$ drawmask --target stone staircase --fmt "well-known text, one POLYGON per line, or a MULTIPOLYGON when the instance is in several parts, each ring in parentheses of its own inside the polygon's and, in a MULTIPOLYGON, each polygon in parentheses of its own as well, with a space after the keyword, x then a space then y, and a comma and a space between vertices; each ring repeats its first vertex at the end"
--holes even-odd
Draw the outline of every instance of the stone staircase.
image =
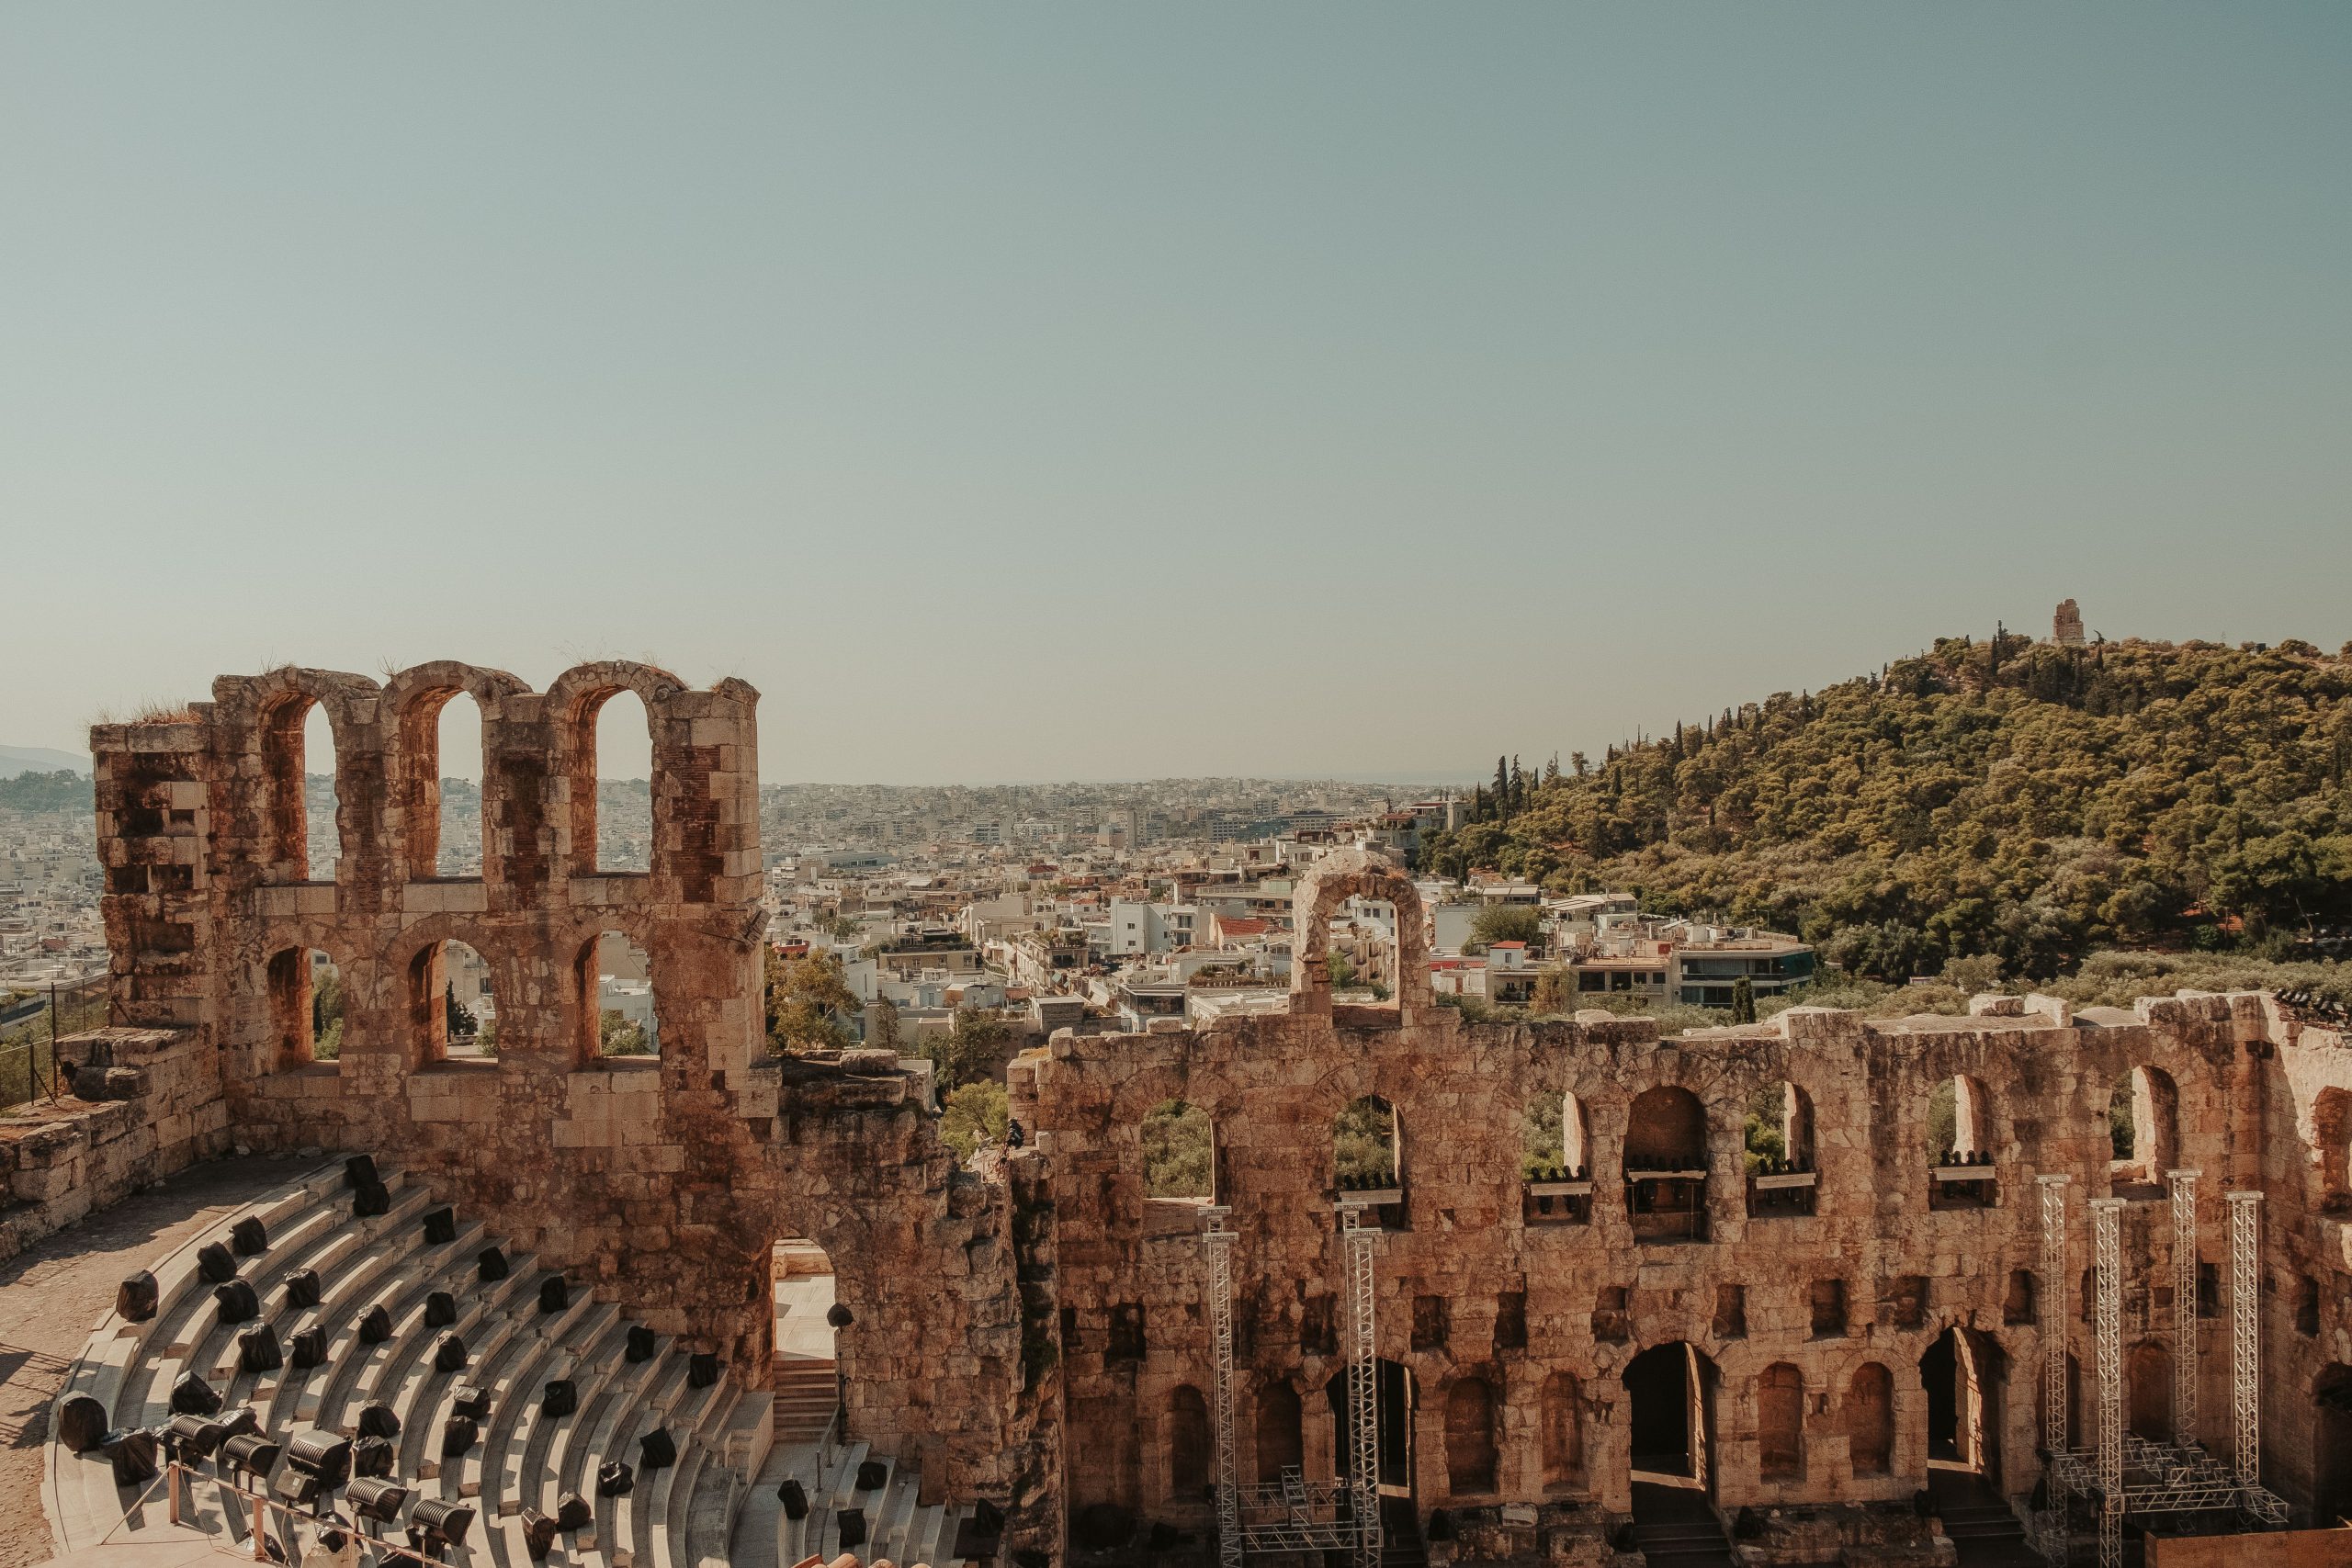
POLYGON ((1957 1547, 1960 1568, 2043 1568, 2043 1559, 2030 1546, 2023 1525, 2008 1504, 1974 1474, 1936 1469, 1929 1473, 1929 1494, 1945 1534, 1957 1547))
MULTIPOLYGON (((525 1510, 554 1517, 567 1495, 585 1500, 592 1517, 557 1537, 542 1561, 584 1568, 783 1568, 820 1550, 837 1552, 846 1512, 860 1509, 866 1530, 860 1558, 947 1565, 967 1510, 921 1501, 919 1474, 857 1444, 823 1446, 835 1397, 831 1362, 796 1363, 782 1398, 743 1388, 726 1372, 702 1382, 691 1355, 522 1257, 492 1253, 491 1237, 397 1171, 381 1172, 387 1212, 361 1217, 342 1161, 321 1168, 152 1265, 158 1303, 151 1316, 106 1315, 70 1371, 58 1401, 96 1400, 110 1431, 160 1428, 171 1420, 174 1385, 191 1371, 220 1403, 215 1421, 249 1410, 261 1433, 279 1444, 313 1428, 347 1438, 391 1416, 391 1478, 413 1493, 396 1518, 367 1532, 400 1541, 422 1498, 470 1507, 476 1517, 448 1560, 475 1568, 533 1568, 525 1510), (234 1254, 235 1278, 252 1286, 260 1313, 249 1322, 225 1322, 198 1254, 247 1219, 259 1221, 266 1245, 234 1254), (467 1386, 486 1393, 488 1408, 467 1444, 445 1441, 467 1386), (265 1325, 281 1348, 279 1367, 247 1369, 238 1335, 265 1325), (616 1460, 635 1468, 628 1492, 598 1496, 597 1467, 616 1460), (786 1476, 799 1479, 811 1505, 801 1520, 786 1520, 776 1492, 786 1476), (315 1327, 327 1346, 318 1366, 294 1367, 293 1337, 315 1327), (644 1438, 666 1432, 675 1462, 647 1469, 644 1438), (557 1379, 577 1390, 572 1411, 550 1415, 545 1391, 557 1379), (317 1302, 288 1283, 316 1279, 317 1302), (364 1331, 377 1308, 389 1335, 364 1331)), ((45 1457, 43 1498, 60 1553, 164 1529, 166 1510, 160 1485, 119 1485, 102 1447, 76 1454, 53 1436, 45 1457)), ((197 1460, 184 1519, 249 1554, 247 1517, 218 1455, 197 1460)), ((282 1457, 257 1480, 263 1490, 288 1463, 282 1457)))
POLYGON ((786 1568, 816 1555, 829 1561, 847 1551, 867 1564, 887 1559, 899 1564, 948 1566, 976 1561, 955 1554, 971 1509, 922 1502, 919 1469, 874 1453, 862 1442, 829 1445, 819 1442, 776 1446, 754 1484, 737 1527, 732 1568, 786 1568), (798 1482, 808 1506, 800 1519, 790 1519, 778 1495, 787 1479, 798 1482), (853 1508, 858 1511, 864 1537, 856 1545, 844 1545, 843 1515, 853 1508), (869 1462, 878 1466, 878 1474, 861 1473, 869 1462), (874 1479, 878 1484, 860 1487, 860 1479, 874 1479))
POLYGON ((775 1439, 778 1445, 809 1444, 819 1440, 840 1401, 835 1360, 779 1356, 774 1359, 772 1382, 775 1393, 774 1420, 775 1439))
POLYGON ((1634 1541, 1650 1568, 1733 1568, 1737 1560, 1719 1518, 1702 1491, 1636 1482, 1633 1487, 1634 1541))

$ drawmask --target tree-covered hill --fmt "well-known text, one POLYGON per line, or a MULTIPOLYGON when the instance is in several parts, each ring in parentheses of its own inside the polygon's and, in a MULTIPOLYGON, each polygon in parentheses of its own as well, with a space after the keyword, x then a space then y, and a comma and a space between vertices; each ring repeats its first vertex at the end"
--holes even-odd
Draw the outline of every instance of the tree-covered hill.
POLYGON ((2120 643, 2068 649, 2009 636, 1985 643, 1960 637, 1826 692, 1775 695, 1540 778, 1498 766, 1498 786, 1475 795, 1472 821, 1423 845, 1423 866, 1455 877, 1478 867, 1536 879, 1554 891, 1635 890, 1649 908, 1795 931, 1854 972, 1891 978, 1937 971, 1947 958, 1994 953, 2011 976, 2050 976, 2100 946, 2243 947, 2280 954, 2298 938, 2352 922, 2352 649, 2332 658, 2312 646, 2120 643))

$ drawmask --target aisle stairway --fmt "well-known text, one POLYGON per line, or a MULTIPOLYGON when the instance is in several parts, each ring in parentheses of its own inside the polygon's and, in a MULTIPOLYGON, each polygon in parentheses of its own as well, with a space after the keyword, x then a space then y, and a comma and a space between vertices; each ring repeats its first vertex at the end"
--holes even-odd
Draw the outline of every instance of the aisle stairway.
MULTIPOLYGON (((362 1217, 340 1160, 234 1214, 152 1267, 157 1302, 152 1314, 107 1314, 68 1375, 50 1430, 62 1434, 69 1403, 94 1399, 107 1431, 158 1430, 172 1420, 174 1385, 190 1371, 219 1403, 218 1421, 249 1410, 262 1434, 279 1444, 311 1429, 353 1438, 363 1424, 391 1426, 391 1477, 413 1493, 394 1521, 368 1531, 400 1540, 421 1499, 443 1500, 475 1511, 455 1561, 492 1568, 531 1568, 525 1509, 554 1517, 567 1495, 586 1500, 589 1521, 556 1538, 544 1561, 595 1568, 768 1568, 801 1540, 838 1540, 841 1510, 862 1506, 868 1524, 867 1561, 887 1553, 903 1563, 948 1562, 960 1510, 918 1505, 912 1471, 887 1465, 879 1487, 855 1488, 862 1445, 833 1456, 819 1496, 816 1430, 807 1427, 809 1392, 797 1381, 788 1403, 741 1385, 522 1256, 502 1258, 484 1234, 399 1172, 380 1172, 386 1212, 362 1217), (258 1302, 252 1321, 226 1322, 198 1254, 217 1243, 258 1302), (775 1491, 785 1474, 802 1475, 814 1505, 804 1521, 784 1522, 775 1491), (263 1328, 276 1340, 282 1364, 248 1370, 239 1336, 263 1328), (488 1396, 469 1443, 445 1442, 469 1389, 488 1396), (634 1467, 634 1485, 617 1495, 598 1496, 597 1467, 614 1461, 634 1467), (326 1348, 317 1366, 297 1369, 292 1342, 307 1328, 322 1332, 326 1348), (550 1416, 544 1394, 556 1379, 574 1385, 575 1408, 550 1416), (647 1439, 666 1432, 675 1462, 647 1469, 647 1439), (247 1219, 260 1222, 259 1250, 234 1247, 232 1229, 247 1219)), ((93 1546, 111 1532, 128 1543, 165 1522, 161 1487, 118 1484, 103 1446, 77 1454, 53 1435, 46 1454, 43 1499, 59 1552, 93 1546)), ((191 1522, 248 1552, 246 1511, 220 1489, 226 1458, 192 1456, 191 1522)), ((281 1456, 257 1478, 265 1489, 288 1464, 281 1456)), ((829 1416, 833 1371, 821 1372, 829 1416)))
POLYGON ((1975 1474, 1933 1469, 1929 1472, 1929 1493, 1946 1535, 1957 1546, 1961 1568, 2041 1568, 2043 1559, 2029 1545, 2024 1527, 2009 1506, 1975 1474))
POLYGON ((840 1400, 835 1361, 778 1356, 773 1362, 775 1438, 779 1445, 813 1443, 822 1434, 840 1400))
POLYGON ((1729 1540, 1705 1495, 1698 1490, 1636 1482, 1633 1486, 1634 1540, 1649 1568, 1732 1568, 1736 1561, 1729 1540))

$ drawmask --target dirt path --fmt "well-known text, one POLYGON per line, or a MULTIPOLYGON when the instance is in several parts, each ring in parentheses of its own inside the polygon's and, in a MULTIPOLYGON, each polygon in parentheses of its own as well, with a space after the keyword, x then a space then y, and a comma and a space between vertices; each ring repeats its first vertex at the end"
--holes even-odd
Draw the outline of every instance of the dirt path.
POLYGON ((26 1568, 51 1559, 53 1544, 39 1495, 52 1400, 96 1321, 110 1309, 119 1282, 254 1199, 314 1168, 318 1161, 251 1157, 200 1164, 64 1230, 0 1265, 0 1568, 26 1568))

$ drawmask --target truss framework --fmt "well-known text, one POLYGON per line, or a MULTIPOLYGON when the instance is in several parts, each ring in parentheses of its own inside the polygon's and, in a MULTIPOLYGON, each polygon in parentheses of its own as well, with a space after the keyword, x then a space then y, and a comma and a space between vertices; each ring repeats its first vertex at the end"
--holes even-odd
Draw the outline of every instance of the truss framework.
POLYGON ((1238 1516, 1233 1394, 1233 1295, 1231 1249, 1236 1235, 1225 1226, 1231 1212, 1224 1205, 1206 1208, 1204 1236, 1209 1276, 1208 1291, 1213 1342, 1213 1391, 1216 1486, 1217 1548, 1221 1568, 1240 1568, 1244 1544, 1238 1516))
POLYGON ((1361 1540, 1353 1486, 1348 1482, 1306 1483, 1297 1469, 1285 1469, 1279 1483, 1238 1488, 1238 1549, 1250 1554, 1311 1551, 1344 1551, 1359 1549, 1361 1540))
POLYGON ((2096 1499, 2100 1568, 2120 1568, 2126 1516, 2229 1509, 2253 1529, 2284 1526, 2290 1513, 2285 1501, 2259 1485, 2259 1404, 2258 1192, 2226 1192, 2230 1210, 2233 1450, 2225 1460, 2198 1441, 2197 1242, 2197 1170, 2167 1171, 2173 1227, 2174 1362, 2172 1397, 2177 1442, 2156 1444, 2129 1433, 2124 1421, 2121 1354, 2120 1198, 2091 1200, 2093 1322, 2098 1387, 2094 1433, 2089 1446, 2068 1445, 2066 1176, 2041 1176, 2041 1260, 2045 1285, 2041 1316, 2047 1506, 2035 1518, 2036 1547, 2052 1563, 2070 1560, 2069 1498, 2096 1499))
POLYGON ((2234 1470, 2240 1484, 2251 1488, 2259 1486, 2260 1341, 2258 1279, 2258 1208, 2263 1194, 2254 1190, 2234 1190, 2225 1194, 2229 1204, 2232 1279, 2230 1304, 2233 1345, 2233 1433, 2234 1470))
MULTIPOLYGON (((2041 1262, 2042 1280, 2041 1337, 2042 1366, 2044 1451, 2053 1456, 2065 1454, 2069 1445, 2066 1365, 2068 1277, 2065 1198, 2069 1179, 2063 1175, 2042 1175, 2036 1179, 2041 1198, 2041 1262)), ((2069 1478, 2059 1465, 2051 1466, 2047 1483, 2048 1505, 2037 1521, 2040 1550, 2046 1560, 2063 1563, 2066 1553, 2069 1478)))
POLYGON ((2197 1314, 2198 1255, 2196 1188, 2200 1172, 2192 1168, 2167 1172, 2173 1224, 2174 1320, 2172 1418, 2174 1435, 2184 1444, 2197 1445, 2199 1433, 2199 1340, 2197 1314))
POLYGON ((2090 1201, 2094 1243, 2098 1429, 2094 1487, 2100 1503, 2098 1540, 2100 1568, 2122 1568, 2121 1526, 2125 1505, 2123 1480, 2123 1426, 2121 1403, 2120 1213, 2125 1201, 2110 1198, 2090 1201))
POLYGON ((1364 1204, 1343 1202, 1340 1211, 1344 1267, 1347 1274, 1349 1328, 1347 1373, 1351 1418, 1351 1479, 1355 1495, 1354 1557, 1359 1568, 1378 1568, 1383 1551, 1378 1501, 1378 1419, 1374 1244, 1379 1231, 1363 1224, 1364 1204))

